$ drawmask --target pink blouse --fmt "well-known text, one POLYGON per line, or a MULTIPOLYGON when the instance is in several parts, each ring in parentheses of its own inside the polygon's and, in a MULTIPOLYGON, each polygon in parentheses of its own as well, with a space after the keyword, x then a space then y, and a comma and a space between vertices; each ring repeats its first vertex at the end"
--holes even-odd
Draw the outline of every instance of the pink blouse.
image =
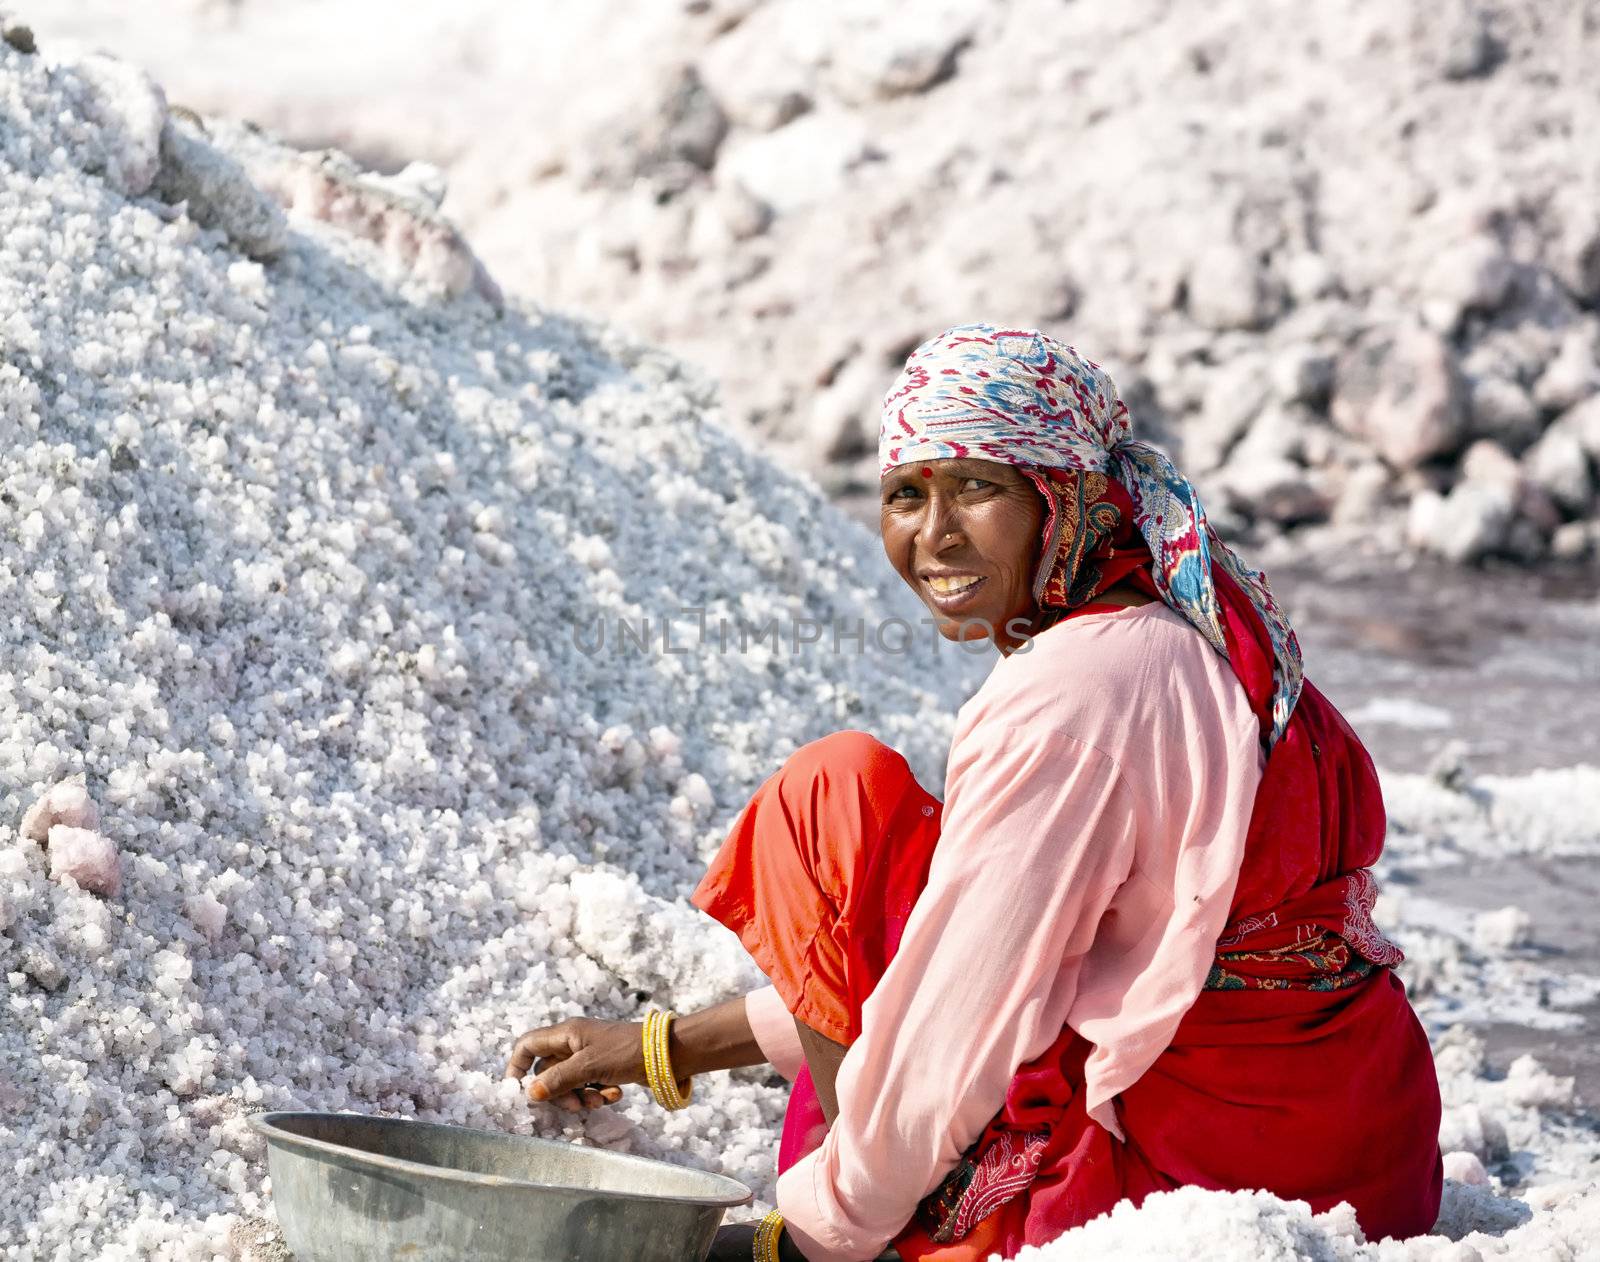
MULTIPOLYGON (((849 1262, 876 1257, 999 1110, 1013 1075, 1070 1025, 1094 1046, 1085 1067, 1088 1114, 1121 1139, 1115 1098, 1152 1064, 1201 990, 1229 909, 1263 762, 1255 717, 1231 668, 1181 616, 1155 603, 1067 620, 1002 660, 959 713, 948 763, 941 837, 897 954, 864 1007, 861 1037, 847 1050, 836 1081, 840 1114, 821 1147, 780 1176, 776 1201, 797 1244, 810 1262, 849 1262)), ((772 1063, 792 1078, 802 1059, 792 1020, 770 988, 746 1000, 752 1031, 772 1063)))

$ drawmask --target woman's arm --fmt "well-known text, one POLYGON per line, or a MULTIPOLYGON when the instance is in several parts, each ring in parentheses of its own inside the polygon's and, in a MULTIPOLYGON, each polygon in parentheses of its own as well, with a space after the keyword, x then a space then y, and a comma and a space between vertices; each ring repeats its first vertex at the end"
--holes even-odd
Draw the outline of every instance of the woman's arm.
MULTIPOLYGON (((514 1045, 505 1075, 527 1082, 528 1099, 533 1102, 553 1101, 569 1109, 613 1103, 620 1098, 619 1084, 646 1081, 642 1041, 643 1023, 578 1018, 525 1032, 514 1045), (605 1091, 585 1089, 591 1082, 605 1085, 605 1091), (530 1069, 536 1076, 528 1082, 530 1069)), ((742 996, 707 1009, 676 1018, 671 1026, 669 1048, 673 1071, 680 1079, 705 1072, 767 1063, 767 1055, 756 1038, 746 1011, 746 997, 742 996)))
POLYGON ((745 1013, 753 1035, 766 1061, 784 1077, 793 1083, 806 1061, 806 1054, 802 1046, 795 1019, 774 987, 769 986, 745 995, 745 1013))
POLYGON ((1105 754, 1046 725, 1023 728, 990 722, 974 728, 952 748, 943 827, 926 888, 917 900, 898 951, 863 1009, 862 1034, 846 1053, 837 1078, 838 1116, 822 1147, 780 1176, 777 1201, 796 1244, 810 1262, 852 1262, 877 1256, 1001 1107, 1015 1070, 1058 1037, 1075 996, 1078 967, 1113 896, 1133 867, 1137 806, 1117 767, 1105 754))
POLYGON ((671 1026, 669 1049, 673 1071, 682 1077, 717 1070, 724 1070, 767 1063, 768 1058, 754 1032, 748 1014, 748 996, 741 996, 708 1009, 676 1018, 671 1026))

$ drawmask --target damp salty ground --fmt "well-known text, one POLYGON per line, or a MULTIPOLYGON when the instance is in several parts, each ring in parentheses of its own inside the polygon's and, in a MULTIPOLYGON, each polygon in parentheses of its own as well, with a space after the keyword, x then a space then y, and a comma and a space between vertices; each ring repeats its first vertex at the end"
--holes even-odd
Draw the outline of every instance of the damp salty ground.
MULTIPOLYGON (((1592 570, 1467 569, 1423 563, 1363 563, 1319 569, 1292 565, 1272 569, 1273 584, 1296 618, 1311 677, 1341 708, 1387 773, 1420 773, 1442 779, 1479 772, 1510 774, 1600 764, 1600 575, 1592 570)), ((1515 905, 1532 918, 1526 948, 1559 975, 1600 976, 1600 867, 1593 858, 1545 854, 1508 859, 1479 855, 1419 874, 1397 865, 1388 878, 1467 915, 1515 905)), ((1586 1002, 1571 1010, 1583 1023, 1560 1029, 1537 1029, 1482 1014, 1491 1060, 1503 1067, 1520 1054, 1533 1053, 1556 1072, 1575 1075, 1581 1099, 1600 1107, 1600 1003, 1586 1002)), ((1573 801, 1573 812, 1595 809, 1573 801)))

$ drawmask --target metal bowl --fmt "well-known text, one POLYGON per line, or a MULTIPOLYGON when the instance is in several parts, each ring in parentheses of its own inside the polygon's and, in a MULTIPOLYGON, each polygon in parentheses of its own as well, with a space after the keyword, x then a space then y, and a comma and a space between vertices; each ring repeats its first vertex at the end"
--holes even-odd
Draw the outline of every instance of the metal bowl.
POLYGON ((623 1258, 651 1262, 703 1262, 726 1210, 751 1200, 750 1189, 730 1178, 649 1159, 554 1141, 435 1124, 339 1113, 271 1112, 250 1116, 249 1123, 267 1139, 269 1171, 279 1224, 298 1262, 502 1262, 614 1262, 623 1258))

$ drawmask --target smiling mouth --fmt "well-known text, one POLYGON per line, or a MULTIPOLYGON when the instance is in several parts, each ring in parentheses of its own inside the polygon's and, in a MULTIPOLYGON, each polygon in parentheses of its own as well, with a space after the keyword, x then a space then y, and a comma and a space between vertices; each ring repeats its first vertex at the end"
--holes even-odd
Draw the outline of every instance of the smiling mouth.
POLYGON ((987 580, 985 576, 971 575, 929 577, 924 580, 929 603, 942 614, 955 614, 973 602, 978 592, 987 580))

